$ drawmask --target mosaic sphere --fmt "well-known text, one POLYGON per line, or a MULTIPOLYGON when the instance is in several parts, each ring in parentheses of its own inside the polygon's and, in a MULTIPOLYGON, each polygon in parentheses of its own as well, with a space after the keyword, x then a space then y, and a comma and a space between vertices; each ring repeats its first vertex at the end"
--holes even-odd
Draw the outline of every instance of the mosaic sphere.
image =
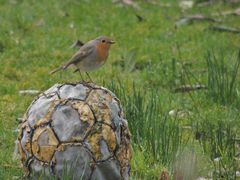
POLYGON ((129 179, 131 153, 130 134, 127 123, 124 118, 123 111, 120 102, 114 94, 107 89, 91 83, 68 83, 66 84, 57 84, 38 96, 32 103, 25 114, 22 122, 20 125, 20 132, 18 138, 18 146, 21 162, 26 176, 35 177, 53 177, 62 178, 67 177, 73 179, 94 179, 98 180, 117 179, 129 179))

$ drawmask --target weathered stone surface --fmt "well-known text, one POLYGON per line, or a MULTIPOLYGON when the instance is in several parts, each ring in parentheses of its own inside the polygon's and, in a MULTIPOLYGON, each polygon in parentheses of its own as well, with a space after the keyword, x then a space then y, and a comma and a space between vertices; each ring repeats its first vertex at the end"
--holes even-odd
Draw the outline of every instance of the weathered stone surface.
POLYGON ((57 97, 58 96, 53 96, 49 98, 48 98, 44 96, 40 96, 33 104, 29 109, 28 114, 28 122, 31 127, 33 127, 35 123, 39 121, 39 120, 43 118, 48 114, 49 110, 50 107, 53 102, 57 97))
POLYGON ((90 165, 93 160, 90 153, 87 149, 82 146, 66 146, 63 151, 57 151, 55 154, 55 158, 57 161, 55 168, 55 173, 59 176, 57 177, 61 177, 65 174, 63 173, 70 175, 71 180, 72 179, 87 179, 90 177, 91 173, 91 169, 90 165))
POLYGON ((70 141, 76 136, 80 136, 83 137, 84 135, 84 128, 83 124, 80 120, 80 118, 78 112, 69 105, 59 105, 56 109, 54 113, 52 115, 52 126, 56 134, 61 142, 70 141))
POLYGON ((51 174, 51 169, 50 164, 45 163, 45 165, 43 162, 36 160, 38 159, 33 158, 32 163, 31 161, 30 167, 32 170, 32 178, 30 179, 35 179, 37 180, 39 176, 44 176, 42 175, 50 176, 51 174))
POLYGON ((41 161, 46 162, 51 162, 52 159, 55 151, 59 143, 54 133, 50 127, 46 126, 44 127, 40 127, 35 130, 32 139, 32 143, 31 147, 33 155, 38 159, 41 161))
POLYGON ((44 175, 48 177, 53 176, 60 178, 67 177, 73 179, 115 179, 128 179, 129 175, 131 154, 130 133, 128 129, 127 122, 124 118, 122 109, 120 102, 112 92, 102 87, 92 84, 57 84, 40 95, 34 100, 24 116, 20 129, 18 140, 19 153, 21 158, 22 165, 26 175, 30 175, 34 179, 40 176, 44 175))
POLYGON ((95 180, 104 180, 108 179, 117 180, 121 180, 122 178, 120 170, 120 166, 117 161, 113 159, 110 159, 108 160, 97 164, 95 170, 93 172, 92 179, 95 180))
POLYGON ((81 84, 78 84, 74 85, 66 85, 62 86, 59 90, 59 94, 61 99, 66 99, 70 98, 74 99, 74 98, 82 100, 85 100, 88 93, 90 91, 89 88, 81 84))

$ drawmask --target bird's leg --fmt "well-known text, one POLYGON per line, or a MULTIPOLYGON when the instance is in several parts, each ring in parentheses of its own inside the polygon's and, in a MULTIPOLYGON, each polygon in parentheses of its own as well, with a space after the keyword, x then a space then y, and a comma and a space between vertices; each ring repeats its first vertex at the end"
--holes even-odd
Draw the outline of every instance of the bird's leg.
POLYGON ((89 74, 86 72, 87 75, 91 82, 93 83, 93 82, 89 74))
POLYGON ((80 69, 78 69, 82 82, 85 82, 81 73, 80 69))

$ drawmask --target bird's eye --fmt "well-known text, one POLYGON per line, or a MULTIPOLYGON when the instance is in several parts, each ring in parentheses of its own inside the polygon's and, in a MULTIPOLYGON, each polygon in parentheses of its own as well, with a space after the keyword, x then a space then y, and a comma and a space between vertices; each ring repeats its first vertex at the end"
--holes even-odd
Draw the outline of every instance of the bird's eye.
POLYGON ((102 43, 105 43, 107 41, 103 40, 102 39, 102 43))

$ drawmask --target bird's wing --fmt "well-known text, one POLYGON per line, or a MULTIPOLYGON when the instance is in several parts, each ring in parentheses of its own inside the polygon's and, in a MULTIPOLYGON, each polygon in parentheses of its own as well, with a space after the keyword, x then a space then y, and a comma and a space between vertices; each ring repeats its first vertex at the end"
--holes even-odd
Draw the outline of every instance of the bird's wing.
POLYGON ((89 42, 80 47, 80 48, 72 57, 68 62, 54 70, 50 72, 52 74, 61 70, 65 70, 67 68, 72 64, 76 64, 82 60, 83 58, 87 56, 94 51, 95 45, 94 46, 94 41, 89 41, 89 42))
POLYGON ((79 51, 76 52, 72 57, 63 67, 63 69, 65 69, 72 64, 76 64, 82 60, 83 58, 87 56, 91 53, 92 53, 95 47, 96 46, 94 46, 91 44, 86 44, 80 48, 79 51))

